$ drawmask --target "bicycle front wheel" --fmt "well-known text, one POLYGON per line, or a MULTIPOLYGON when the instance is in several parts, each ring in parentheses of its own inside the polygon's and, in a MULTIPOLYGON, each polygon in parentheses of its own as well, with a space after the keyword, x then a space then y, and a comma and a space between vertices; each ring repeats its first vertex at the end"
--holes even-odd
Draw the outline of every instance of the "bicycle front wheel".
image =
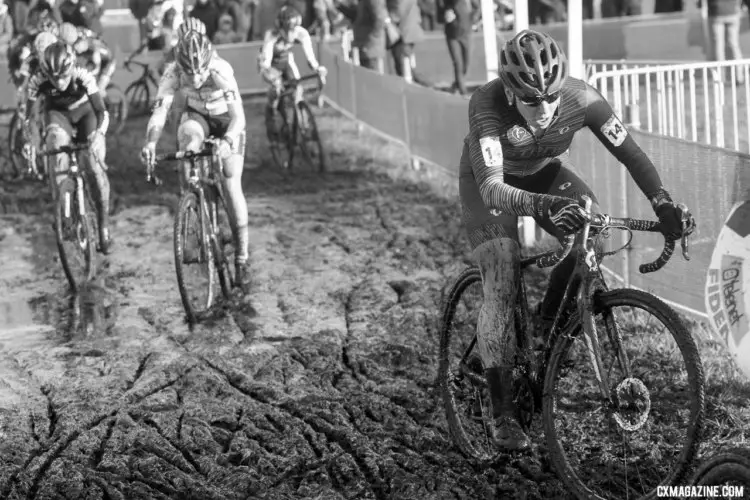
POLYGON ((185 192, 180 200, 174 227, 174 250, 175 264, 178 286, 185 311, 190 324, 196 323, 200 318, 214 303, 216 296, 216 269, 212 246, 208 237, 209 224, 205 217, 198 195, 194 192, 185 192))
POLYGON ((313 114, 308 104, 304 101, 299 103, 298 108, 297 121, 298 119, 297 129, 301 149, 306 159, 313 168, 319 172, 325 172, 326 168, 326 163, 325 154, 317 125, 313 114))
POLYGON ((274 110, 270 118, 267 117, 266 124, 267 134, 272 155, 274 161, 279 168, 283 170, 290 169, 293 161, 293 148, 294 148, 292 131, 293 121, 292 115, 289 111, 291 108, 287 104, 288 98, 285 97, 280 100, 279 104, 274 110))
POLYGON ((476 321, 483 301, 481 277, 478 267, 470 267, 463 272, 449 290, 442 313, 438 375, 438 386, 441 392, 449 429, 456 446, 465 456, 481 461, 491 460, 495 454, 489 409, 489 395, 484 375, 484 370, 476 348, 476 321))
POLYGON ((96 241, 95 230, 90 217, 85 213, 81 217, 74 184, 67 179, 60 186, 58 202, 56 203, 55 220, 55 235, 62 266, 72 290, 77 291, 79 287, 93 278, 96 269, 95 262, 96 241))
POLYGON ((700 466, 694 475, 691 484, 702 486, 722 486, 722 496, 739 498, 743 497, 742 493, 747 495, 750 490, 750 449, 734 448, 718 454, 710 458, 700 466), (733 486, 733 490, 725 489, 733 486), (741 494, 740 487, 744 490, 741 494))
POLYGON ((115 134, 119 134, 124 127, 128 114, 128 100, 125 94, 120 87, 113 83, 110 83, 106 89, 106 97, 105 95, 106 104, 112 123, 116 125, 115 134))
POLYGON ((139 79, 130 84, 125 90, 125 94, 129 109, 128 113, 133 116, 141 116, 148 113, 150 104, 150 90, 146 81, 139 79))
POLYGON ((627 498, 656 498, 658 485, 678 485, 688 471, 699 443, 704 413, 704 375, 697 348, 690 334, 677 314, 663 302, 651 294, 638 290, 621 289, 597 293, 594 298, 594 333, 598 339, 601 367, 609 382, 607 398, 602 397, 597 375, 580 321, 573 321, 557 339, 550 355, 543 395, 543 422, 552 465, 563 483, 580 499, 627 498))

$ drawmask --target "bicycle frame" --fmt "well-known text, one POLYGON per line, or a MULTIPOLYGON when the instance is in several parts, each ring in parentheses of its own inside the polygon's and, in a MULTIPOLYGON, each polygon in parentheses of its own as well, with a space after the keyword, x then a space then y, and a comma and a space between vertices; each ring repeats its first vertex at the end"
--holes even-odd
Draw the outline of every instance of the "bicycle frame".
MULTIPOLYGON (((69 159, 69 163, 66 175, 74 181, 76 193, 76 200, 78 203, 79 216, 84 217, 86 212, 85 207, 85 189, 83 173, 79 167, 78 152, 89 148, 89 144, 74 144, 63 146, 57 149, 49 151, 43 151, 42 154, 45 158, 45 168, 47 171, 54 200, 58 199, 56 176, 52 171, 49 164, 49 157, 61 154, 66 154, 69 159)), ((65 199, 64 214, 66 218, 70 216, 70 200, 65 199)))

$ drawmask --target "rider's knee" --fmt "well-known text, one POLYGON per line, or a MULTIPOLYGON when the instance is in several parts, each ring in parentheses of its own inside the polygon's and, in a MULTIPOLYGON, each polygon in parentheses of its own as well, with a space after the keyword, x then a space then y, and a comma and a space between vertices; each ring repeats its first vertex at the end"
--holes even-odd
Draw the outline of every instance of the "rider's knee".
POLYGON ((55 149, 70 143, 71 139, 70 135, 63 128, 55 124, 51 124, 48 128, 46 133, 45 142, 48 148, 55 149))
POLYGON ((196 151, 200 150, 205 139, 205 135, 204 130, 201 124, 194 120, 189 119, 180 124, 178 131, 178 141, 181 149, 187 149, 196 151))

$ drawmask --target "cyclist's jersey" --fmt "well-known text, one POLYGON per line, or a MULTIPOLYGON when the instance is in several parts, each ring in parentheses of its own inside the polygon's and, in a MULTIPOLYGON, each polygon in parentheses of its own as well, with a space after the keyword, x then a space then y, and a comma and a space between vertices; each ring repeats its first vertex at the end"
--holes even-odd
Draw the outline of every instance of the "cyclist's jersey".
POLYGON ((45 106, 47 110, 64 111, 75 109, 90 101, 97 118, 97 127, 102 127, 108 120, 107 112, 95 78, 89 71, 79 67, 74 67, 70 83, 66 89, 60 91, 45 77, 38 73, 29 80, 27 101, 34 103, 40 95, 45 95, 45 106))
POLYGON ((160 107, 163 103, 172 101, 178 91, 181 98, 180 102, 187 108, 207 116, 218 116, 229 113, 228 104, 240 100, 238 87, 234 75, 232 66, 215 52, 209 65, 210 75, 204 84, 200 89, 195 89, 184 76, 178 65, 174 61, 168 64, 159 83, 155 107, 160 107))
POLYGON ((102 40, 93 32, 87 29, 88 33, 81 33, 78 40, 73 44, 78 60, 78 65, 88 69, 97 76, 105 71, 110 75, 114 70, 114 60, 112 52, 103 40, 102 40))
POLYGON ((536 173, 556 157, 567 154, 575 133, 585 127, 589 128, 604 146, 628 169, 636 183, 647 196, 658 191, 662 184, 654 165, 629 134, 604 97, 593 87, 579 79, 568 77, 562 87, 560 103, 550 125, 538 136, 533 133, 518 110, 509 102, 501 79, 497 78, 481 87, 472 95, 469 105, 469 132, 465 140, 468 144, 471 161, 461 168, 459 176, 473 176, 487 206, 512 214, 533 216, 534 197, 529 192, 514 188, 503 182, 504 175, 524 176, 536 173))
POLYGON ((290 52, 296 42, 301 45, 307 59, 310 64, 317 65, 317 60, 314 53, 311 37, 306 29, 299 26, 294 31, 290 40, 286 40, 280 31, 276 29, 267 30, 264 39, 261 49, 259 61, 261 68, 267 69, 272 67, 278 69, 284 69, 288 63, 294 63, 293 56, 290 52))

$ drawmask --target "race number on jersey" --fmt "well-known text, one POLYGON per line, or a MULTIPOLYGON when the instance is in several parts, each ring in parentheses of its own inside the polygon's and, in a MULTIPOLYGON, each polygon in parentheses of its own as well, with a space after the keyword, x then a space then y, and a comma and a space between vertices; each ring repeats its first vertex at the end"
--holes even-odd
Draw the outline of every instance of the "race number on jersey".
POLYGON ((485 164, 490 167, 498 167, 502 166, 503 161, 502 146, 499 137, 481 137, 479 140, 482 153, 485 164))
POLYGON ((601 131, 606 138, 616 147, 620 146, 624 141, 628 134, 626 129, 622 123, 615 114, 613 114, 601 128, 601 131))
POLYGON ((736 204, 731 211, 718 237, 709 266, 705 290, 706 310, 710 325, 723 341, 745 375, 750 378, 750 325, 747 314, 750 310, 750 272, 750 201, 736 204))

